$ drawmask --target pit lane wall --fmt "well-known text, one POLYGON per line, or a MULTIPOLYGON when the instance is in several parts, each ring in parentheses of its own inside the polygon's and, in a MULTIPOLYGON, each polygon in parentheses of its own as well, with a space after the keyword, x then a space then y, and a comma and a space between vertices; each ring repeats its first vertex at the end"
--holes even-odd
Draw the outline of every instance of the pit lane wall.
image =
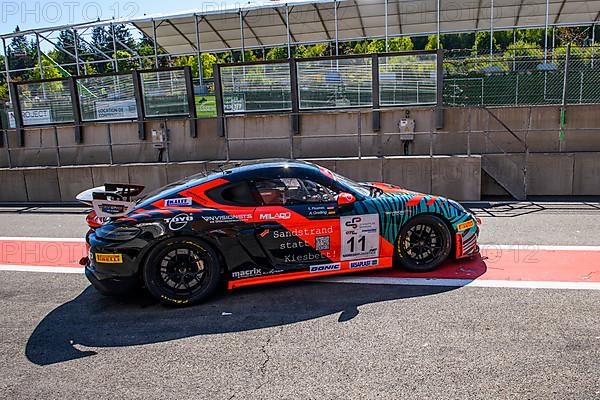
MULTIPOLYGON (((186 162, 182 163, 170 163, 49 167, 43 168, 37 167, 0 169, 0 202, 74 202, 76 194, 86 189, 101 185, 107 182, 134 183, 145 185, 147 192, 188 176, 216 168, 223 162, 186 162)), ((449 196, 458 200, 476 200, 480 198, 481 178, 481 156, 440 156, 432 157, 416 156, 408 157, 325 159, 308 160, 360 181, 383 181, 400 185, 412 190, 449 196)))
MULTIPOLYGON (((73 202, 76 194, 86 189, 110 182, 137 183, 145 185, 148 191, 193 174, 214 169, 223 162, 184 162, 170 163, 52 167, 37 167, 0 169, 0 202, 73 202)), ((311 161, 359 181, 384 181, 417 191, 447 196, 459 200, 480 200, 482 195, 500 195, 505 193, 487 179, 481 168, 482 156, 401 156, 403 157, 315 159, 311 161)), ((600 195, 600 152, 581 153, 544 153, 530 155, 528 161, 527 196, 547 196, 554 195, 571 196, 600 195)), ((508 157, 504 155, 485 155, 497 159, 508 157)), ((508 155, 518 161, 523 155, 508 155)))

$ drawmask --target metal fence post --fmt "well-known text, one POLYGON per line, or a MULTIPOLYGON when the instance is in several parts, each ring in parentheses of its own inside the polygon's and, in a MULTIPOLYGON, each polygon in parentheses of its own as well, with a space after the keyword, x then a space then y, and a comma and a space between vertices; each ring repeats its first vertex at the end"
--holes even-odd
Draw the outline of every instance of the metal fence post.
POLYGON ((196 116, 197 118, 196 108, 194 88, 193 83, 192 76, 191 67, 187 66, 184 66, 184 72, 186 87, 187 96, 190 122, 190 137, 195 138, 197 137, 196 116))
POLYGON ((379 61, 378 54, 373 54, 372 57, 372 122, 372 128, 374 132, 379 132, 381 128, 380 113, 379 73, 379 61))
POLYGON ((77 85, 76 78, 72 76, 68 78, 68 80, 70 93, 71 97, 75 130, 75 142, 80 145, 83 141, 83 133, 81 112, 79 95, 77 85))
POLYGON ((17 145, 22 148, 25 145, 24 128, 22 115, 21 108, 17 86, 16 82, 10 82, 9 88, 12 95, 12 102, 17 138, 17 145))
POLYGON ((357 148, 358 154, 358 160, 362 159, 362 113, 359 109, 358 114, 358 123, 357 130, 358 150, 357 148))
POLYGON ((291 129, 293 135, 297 135, 300 134, 299 102, 298 81, 297 68, 297 64, 295 59, 291 58, 288 60, 290 69, 291 102, 291 106, 292 112, 290 117, 291 129))
POLYGON ((145 119, 145 112, 143 95, 142 91, 141 76, 139 71, 134 70, 132 73, 134 90, 134 94, 136 102, 137 117, 138 123, 138 136, 140 140, 146 140, 145 119))
POLYGON ((57 126, 55 125, 53 130, 56 148, 57 166, 60 167, 61 167, 60 147, 59 145, 58 132, 57 126))
POLYGON ((220 67, 217 63, 213 67, 214 84, 217 119, 217 131, 221 137, 226 137, 225 130, 226 130, 225 121, 224 108, 222 88, 221 81, 221 74, 220 67))
POLYGON ((564 70, 562 94, 562 102, 560 118, 559 143, 559 152, 562 152, 563 148, 563 143, 565 139, 565 135, 564 130, 566 122, 567 95, 567 88, 569 72, 569 64, 571 48, 571 43, 568 43, 566 49, 564 70))
POLYGON ((467 125, 468 123, 467 130, 467 156, 471 157, 471 142, 472 122, 472 109, 470 106, 468 109, 468 118, 467 125))
POLYGON ((112 140, 111 124, 106 124, 107 128, 107 137, 109 148, 109 159, 110 165, 113 165, 114 163, 113 147, 112 140))
POLYGON ((436 73, 437 77, 436 80, 437 84, 436 91, 436 129, 442 129, 444 126, 443 94, 444 76, 443 63, 444 53, 443 49, 438 49, 436 55, 437 69, 436 73))

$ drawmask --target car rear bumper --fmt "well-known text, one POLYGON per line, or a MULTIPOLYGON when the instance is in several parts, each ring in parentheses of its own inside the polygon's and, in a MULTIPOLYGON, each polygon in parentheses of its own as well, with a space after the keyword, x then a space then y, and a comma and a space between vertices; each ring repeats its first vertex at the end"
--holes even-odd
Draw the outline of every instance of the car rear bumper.
POLYGON ((139 255, 139 250, 129 242, 111 242, 105 241, 97 237, 94 232, 90 232, 87 236, 88 250, 89 254, 85 266, 85 274, 87 278, 97 290, 104 294, 113 295, 125 294, 132 291, 141 286, 139 275, 139 267, 138 263, 139 255))
POLYGON ((99 272, 92 266, 88 264, 85 268, 85 273, 86 277, 91 283, 94 288, 103 294, 108 295, 124 295, 132 292, 140 287, 140 282, 137 276, 119 276, 117 277, 99 272))

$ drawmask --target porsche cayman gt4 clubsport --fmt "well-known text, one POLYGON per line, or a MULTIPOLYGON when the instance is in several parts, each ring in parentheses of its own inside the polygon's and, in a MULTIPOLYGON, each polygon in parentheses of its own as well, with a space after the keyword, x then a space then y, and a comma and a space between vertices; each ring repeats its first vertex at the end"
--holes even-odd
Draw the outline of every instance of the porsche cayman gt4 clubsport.
POLYGON ((413 192, 385 183, 358 183, 311 163, 289 160, 268 160, 225 165, 218 170, 193 176, 168 186, 137 200, 144 187, 127 184, 110 184, 81 193, 78 199, 94 207, 87 219, 90 230, 86 237, 90 255, 84 259, 86 275, 96 289, 106 294, 123 293, 142 286, 163 303, 175 305, 195 304, 209 297, 223 281, 230 289, 250 285, 353 272, 369 271, 398 266, 410 271, 421 272, 433 270, 449 257, 462 258, 478 254, 477 238, 479 231, 477 219, 457 202, 441 197, 413 192))

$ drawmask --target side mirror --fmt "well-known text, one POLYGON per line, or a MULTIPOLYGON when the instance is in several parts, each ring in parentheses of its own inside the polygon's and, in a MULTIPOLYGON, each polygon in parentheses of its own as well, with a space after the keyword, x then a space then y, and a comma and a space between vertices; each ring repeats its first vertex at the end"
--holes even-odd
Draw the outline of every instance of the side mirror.
POLYGON ((340 194, 339 193, 337 200, 337 206, 341 208, 351 206, 356 202, 356 200, 355 196, 349 193, 344 192, 340 194))

